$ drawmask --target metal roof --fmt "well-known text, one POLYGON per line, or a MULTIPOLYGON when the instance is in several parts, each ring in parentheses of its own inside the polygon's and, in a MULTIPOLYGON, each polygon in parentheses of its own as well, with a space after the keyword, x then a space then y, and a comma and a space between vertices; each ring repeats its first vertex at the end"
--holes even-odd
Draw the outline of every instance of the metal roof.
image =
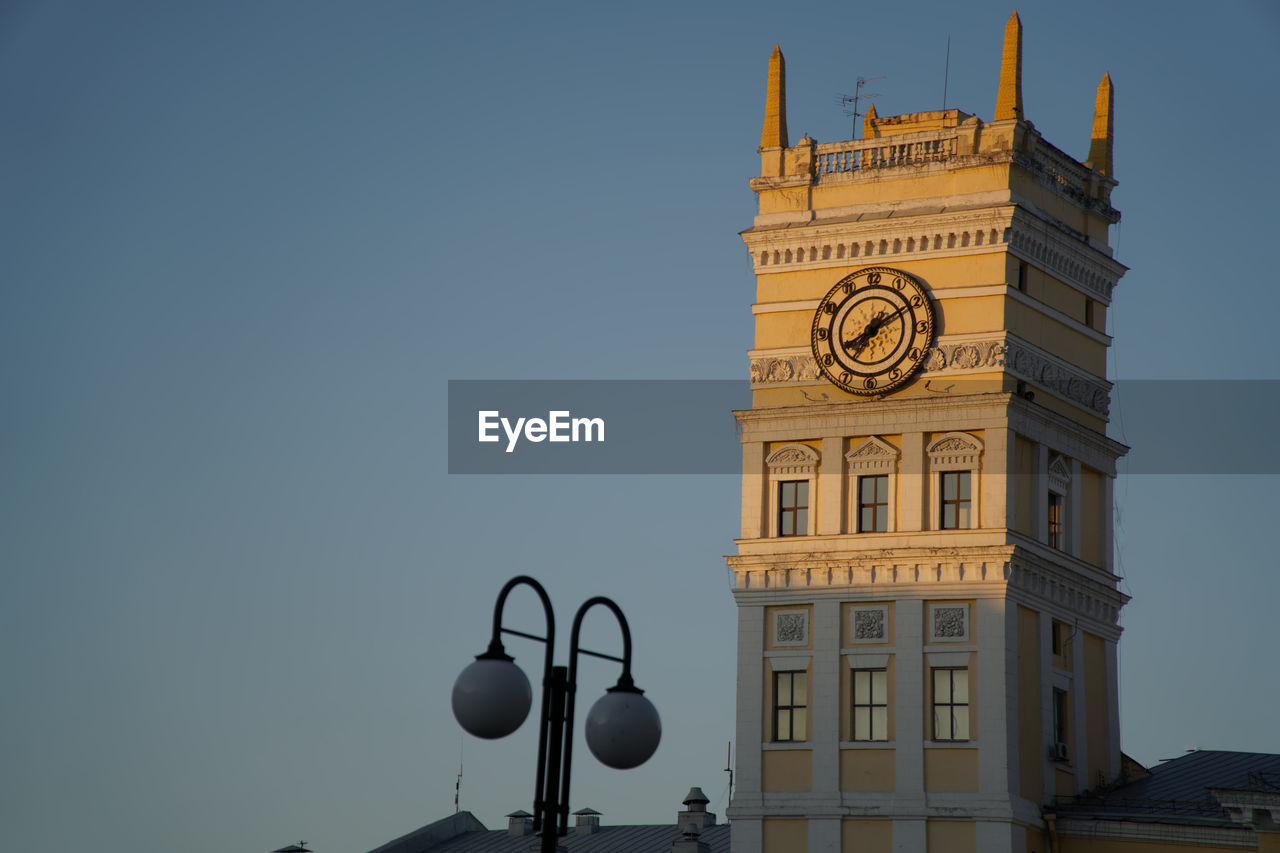
MULTIPOLYGON (((507 829, 489 830, 469 812, 463 811, 414 831, 379 847, 371 853, 529 853, 537 848, 539 837, 534 835, 510 835, 507 829)), ((568 853, 670 853, 672 844, 685 836, 675 824, 662 825, 635 825, 601 826, 593 832, 579 834, 573 827, 557 842, 568 853)), ((704 827, 697 838, 709 846, 711 853, 730 853, 730 827, 724 824, 704 827)))
POLYGON ((1213 826, 1236 826, 1209 789, 1236 789, 1280 793, 1280 755, 1273 754, 1204 750, 1196 750, 1149 768, 1148 776, 1100 793, 1064 798, 1056 809, 1062 817, 1089 817, 1118 820, 1153 821, 1213 826))
MULTIPOLYGON (((679 829, 673 825, 622 825, 601 827, 593 833, 578 835, 572 830, 559 840, 559 845, 569 853, 670 853, 672 844, 683 837, 679 829)), ((439 853, 527 853, 536 847, 538 836, 510 836, 504 829, 479 832, 469 832, 420 852, 439 853)), ((729 825, 719 825, 702 829, 699 840, 708 844, 712 853, 729 853, 729 825)))

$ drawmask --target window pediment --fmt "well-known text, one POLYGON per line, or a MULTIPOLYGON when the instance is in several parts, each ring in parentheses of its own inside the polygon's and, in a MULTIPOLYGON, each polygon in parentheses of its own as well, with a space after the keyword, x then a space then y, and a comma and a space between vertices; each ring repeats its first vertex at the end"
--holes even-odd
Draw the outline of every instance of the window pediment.
POLYGON ((878 473, 894 473, 900 451, 879 438, 873 436, 867 438, 844 455, 850 472, 855 474, 878 473))
POLYGON ((765 460, 771 476, 791 476, 796 475, 811 476, 815 473, 819 459, 819 454, 814 449, 802 444, 787 444, 772 451, 765 460))
POLYGON ((966 468, 977 468, 983 448, 982 442, 977 438, 966 433, 952 432, 938 437, 927 448, 931 465, 935 470, 943 467, 966 468))

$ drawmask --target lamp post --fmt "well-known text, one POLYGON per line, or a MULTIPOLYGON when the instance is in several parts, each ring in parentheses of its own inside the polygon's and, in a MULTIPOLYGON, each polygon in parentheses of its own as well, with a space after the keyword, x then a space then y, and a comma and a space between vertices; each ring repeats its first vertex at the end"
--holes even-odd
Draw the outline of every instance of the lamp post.
POLYGON ((518 576, 505 583, 495 603, 492 634, 488 649, 460 673, 451 693, 454 715, 465 730, 480 738, 497 739, 516 731, 526 718, 532 703, 531 683, 502 647, 501 634, 505 633, 544 643, 545 655, 534 805, 534 830, 542 835, 541 853, 556 853, 557 838, 567 832, 573 727, 578 655, 583 654, 620 663, 623 669, 617 683, 589 709, 584 727, 588 748, 604 765, 626 770, 644 763, 656 750, 662 730, 657 710, 635 685, 630 673, 631 643, 629 627, 623 613, 612 600, 599 596, 588 599, 577 611, 571 629, 568 667, 553 665, 555 627, 553 610, 545 589, 532 577, 518 576), (617 617, 623 640, 622 658, 579 647, 579 631, 585 613, 595 605, 605 605, 617 617), (529 585, 542 601, 546 622, 546 637, 502 627, 502 613, 508 595, 516 585, 529 585))

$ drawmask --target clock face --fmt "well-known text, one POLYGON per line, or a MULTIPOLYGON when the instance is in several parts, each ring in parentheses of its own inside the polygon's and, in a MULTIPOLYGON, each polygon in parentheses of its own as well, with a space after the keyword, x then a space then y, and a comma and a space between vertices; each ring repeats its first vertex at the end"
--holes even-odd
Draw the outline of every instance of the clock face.
POLYGON ((922 363, 933 341, 934 323, 932 306, 923 286, 908 273, 885 267, 868 267, 846 276, 822 299, 814 318, 811 337, 813 353, 823 373, 836 385, 853 394, 866 395, 883 394, 907 382, 922 363))

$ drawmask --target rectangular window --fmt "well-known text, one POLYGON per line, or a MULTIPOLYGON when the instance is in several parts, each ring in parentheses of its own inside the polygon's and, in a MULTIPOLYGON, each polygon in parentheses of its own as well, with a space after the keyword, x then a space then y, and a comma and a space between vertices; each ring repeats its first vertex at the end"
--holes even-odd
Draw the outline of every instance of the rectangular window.
POLYGON ((808 480, 779 482, 778 521, 778 536, 793 536, 806 535, 808 531, 809 485, 808 480))
POLYGON ((1062 495, 1051 491, 1048 495, 1048 543, 1052 548, 1063 549, 1063 506, 1064 500, 1062 495))
POLYGON ((1069 694, 1065 691, 1054 689, 1053 694, 1053 727, 1055 742, 1055 754, 1057 750, 1057 744, 1069 744, 1069 725, 1068 698, 1069 694))
POLYGON ((876 475, 874 476, 863 476, 858 478, 858 532, 887 532, 888 508, 888 475, 876 475))
POLYGON ((774 739, 778 742, 803 741, 807 740, 807 673, 802 671, 774 672, 774 739))
POLYGON ((941 508, 940 517, 942 529, 966 529, 970 527, 971 492, 971 473, 967 471, 954 471, 941 473, 941 508))
POLYGON ((852 671, 853 681, 852 687, 853 741, 887 741, 887 671, 883 669, 860 669, 852 671))
POLYGON ((937 668, 932 671, 933 675, 933 739, 937 741, 965 741, 969 739, 969 707, 968 668, 937 668))

